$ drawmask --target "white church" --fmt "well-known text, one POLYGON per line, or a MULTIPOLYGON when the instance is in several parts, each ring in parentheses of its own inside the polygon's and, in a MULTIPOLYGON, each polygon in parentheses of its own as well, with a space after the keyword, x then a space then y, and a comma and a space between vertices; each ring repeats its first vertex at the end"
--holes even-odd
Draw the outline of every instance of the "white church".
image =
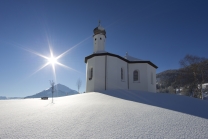
POLYGON ((97 27, 93 30, 94 34, 93 36, 94 48, 93 54, 89 55, 90 56, 85 57, 86 69, 86 92, 96 92, 106 90, 118 89, 131 90, 136 90, 150 92, 156 92, 156 70, 158 67, 150 61, 146 61, 129 56, 126 52, 126 56, 124 57, 111 53, 105 51, 106 32, 104 28, 99 23, 98 27, 97 27))

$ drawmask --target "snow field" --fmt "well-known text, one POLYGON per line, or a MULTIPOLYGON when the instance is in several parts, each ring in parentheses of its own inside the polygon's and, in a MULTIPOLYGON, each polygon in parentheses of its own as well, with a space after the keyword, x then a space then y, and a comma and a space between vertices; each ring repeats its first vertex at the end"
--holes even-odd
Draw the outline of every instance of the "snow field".
MULTIPOLYGON (((185 112, 178 111, 162 107, 165 103, 178 107, 183 104, 189 105, 182 101, 176 103, 174 105, 174 99, 161 104, 162 99, 157 98, 153 99, 156 94, 151 93, 147 94, 140 93, 137 98, 135 94, 127 96, 134 96, 135 100, 133 101, 124 99, 117 97, 95 92, 80 94, 70 96, 55 98, 54 100, 54 104, 51 103, 51 99, 47 100, 35 99, 11 100, 4 100, 0 101, 0 139, 23 138, 81 138, 79 139, 88 138, 146 138, 152 139, 153 138, 208 138, 208 118, 206 118, 207 110, 204 114, 204 117, 200 115, 198 116, 189 114, 185 112), (151 105, 141 101, 139 99, 151 102, 151 105), (158 106, 154 106, 153 104, 158 104, 158 106)), ((180 97, 184 100, 191 99, 189 103, 194 103, 199 106, 208 108, 208 103, 204 103, 203 101, 196 101, 189 98, 182 96, 176 96, 180 97)), ((167 100, 170 96, 164 96, 167 100)))

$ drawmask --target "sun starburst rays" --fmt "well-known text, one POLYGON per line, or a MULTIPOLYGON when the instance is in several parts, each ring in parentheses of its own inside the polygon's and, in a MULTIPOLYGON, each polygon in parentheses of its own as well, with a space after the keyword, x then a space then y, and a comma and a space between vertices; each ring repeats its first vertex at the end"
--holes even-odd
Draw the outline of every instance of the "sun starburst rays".
POLYGON ((63 64, 58 62, 57 64, 61 66, 70 70, 72 70, 79 73, 82 73, 74 69, 63 64))
POLYGON ((90 36, 80 42, 73 46, 69 49, 64 52, 58 56, 57 55, 57 59, 61 58, 62 57, 70 51, 81 44, 82 43, 89 39, 90 38, 92 37, 90 36))
POLYGON ((37 70, 29 76, 29 77, 35 74, 50 64, 48 61, 47 63, 42 66, 37 70))
POLYGON ((50 55, 49 57, 48 57, 37 52, 36 51, 23 48, 23 49, 32 53, 36 55, 45 59, 46 61, 47 59, 47 62, 32 74, 30 76, 34 75, 35 74, 47 66, 50 65, 52 66, 53 75, 56 82, 56 65, 58 65, 70 70, 72 70, 78 72, 78 71, 70 67, 63 64, 58 61, 61 57, 71 50, 71 49, 68 50, 64 52, 60 55, 56 57, 54 55, 52 50, 50 46, 49 45, 50 55))
POLYGON ((29 76, 29 77, 35 74, 49 65, 53 66, 52 67, 52 69, 55 80, 56 82, 56 65, 58 65, 67 69, 70 70, 74 71, 80 74, 84 74, 74 69, 59 62, 57 61, 64 56, 73 49, 80 45, 81 44, 86 41, 90 38, 91 38, 92 35, 91 35, 87 37, 86 38, 70 48, 59 55, 55 57, 51 47, 50 42, 47 36, 48 45, 50 53, 50 56, 48 57, 33 50, 25 48, 26 47, 19 47, 21 48, 40 57, 45 58, 43 59, 47 60, 47 62, 37 70, 29 76))

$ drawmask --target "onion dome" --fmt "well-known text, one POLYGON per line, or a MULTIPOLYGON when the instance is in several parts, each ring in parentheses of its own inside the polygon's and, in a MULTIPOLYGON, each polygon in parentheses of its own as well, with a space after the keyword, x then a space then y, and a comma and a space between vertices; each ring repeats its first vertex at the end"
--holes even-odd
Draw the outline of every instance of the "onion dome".
POLYGON ((104 28, 100 25, 100 20, 99 23, 98 27, 97 27, 93 30, 94 34, 94 35, 101 34, 103 34, 106 38, 106 32, 104 28))

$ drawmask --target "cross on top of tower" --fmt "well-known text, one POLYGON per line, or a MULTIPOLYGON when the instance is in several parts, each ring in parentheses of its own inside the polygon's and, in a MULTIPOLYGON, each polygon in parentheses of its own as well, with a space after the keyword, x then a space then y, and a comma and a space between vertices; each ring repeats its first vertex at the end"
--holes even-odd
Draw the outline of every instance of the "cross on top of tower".
POLYGON ((101 26, 101 21, 99 19, 99 23, 98 26, 101 26))

